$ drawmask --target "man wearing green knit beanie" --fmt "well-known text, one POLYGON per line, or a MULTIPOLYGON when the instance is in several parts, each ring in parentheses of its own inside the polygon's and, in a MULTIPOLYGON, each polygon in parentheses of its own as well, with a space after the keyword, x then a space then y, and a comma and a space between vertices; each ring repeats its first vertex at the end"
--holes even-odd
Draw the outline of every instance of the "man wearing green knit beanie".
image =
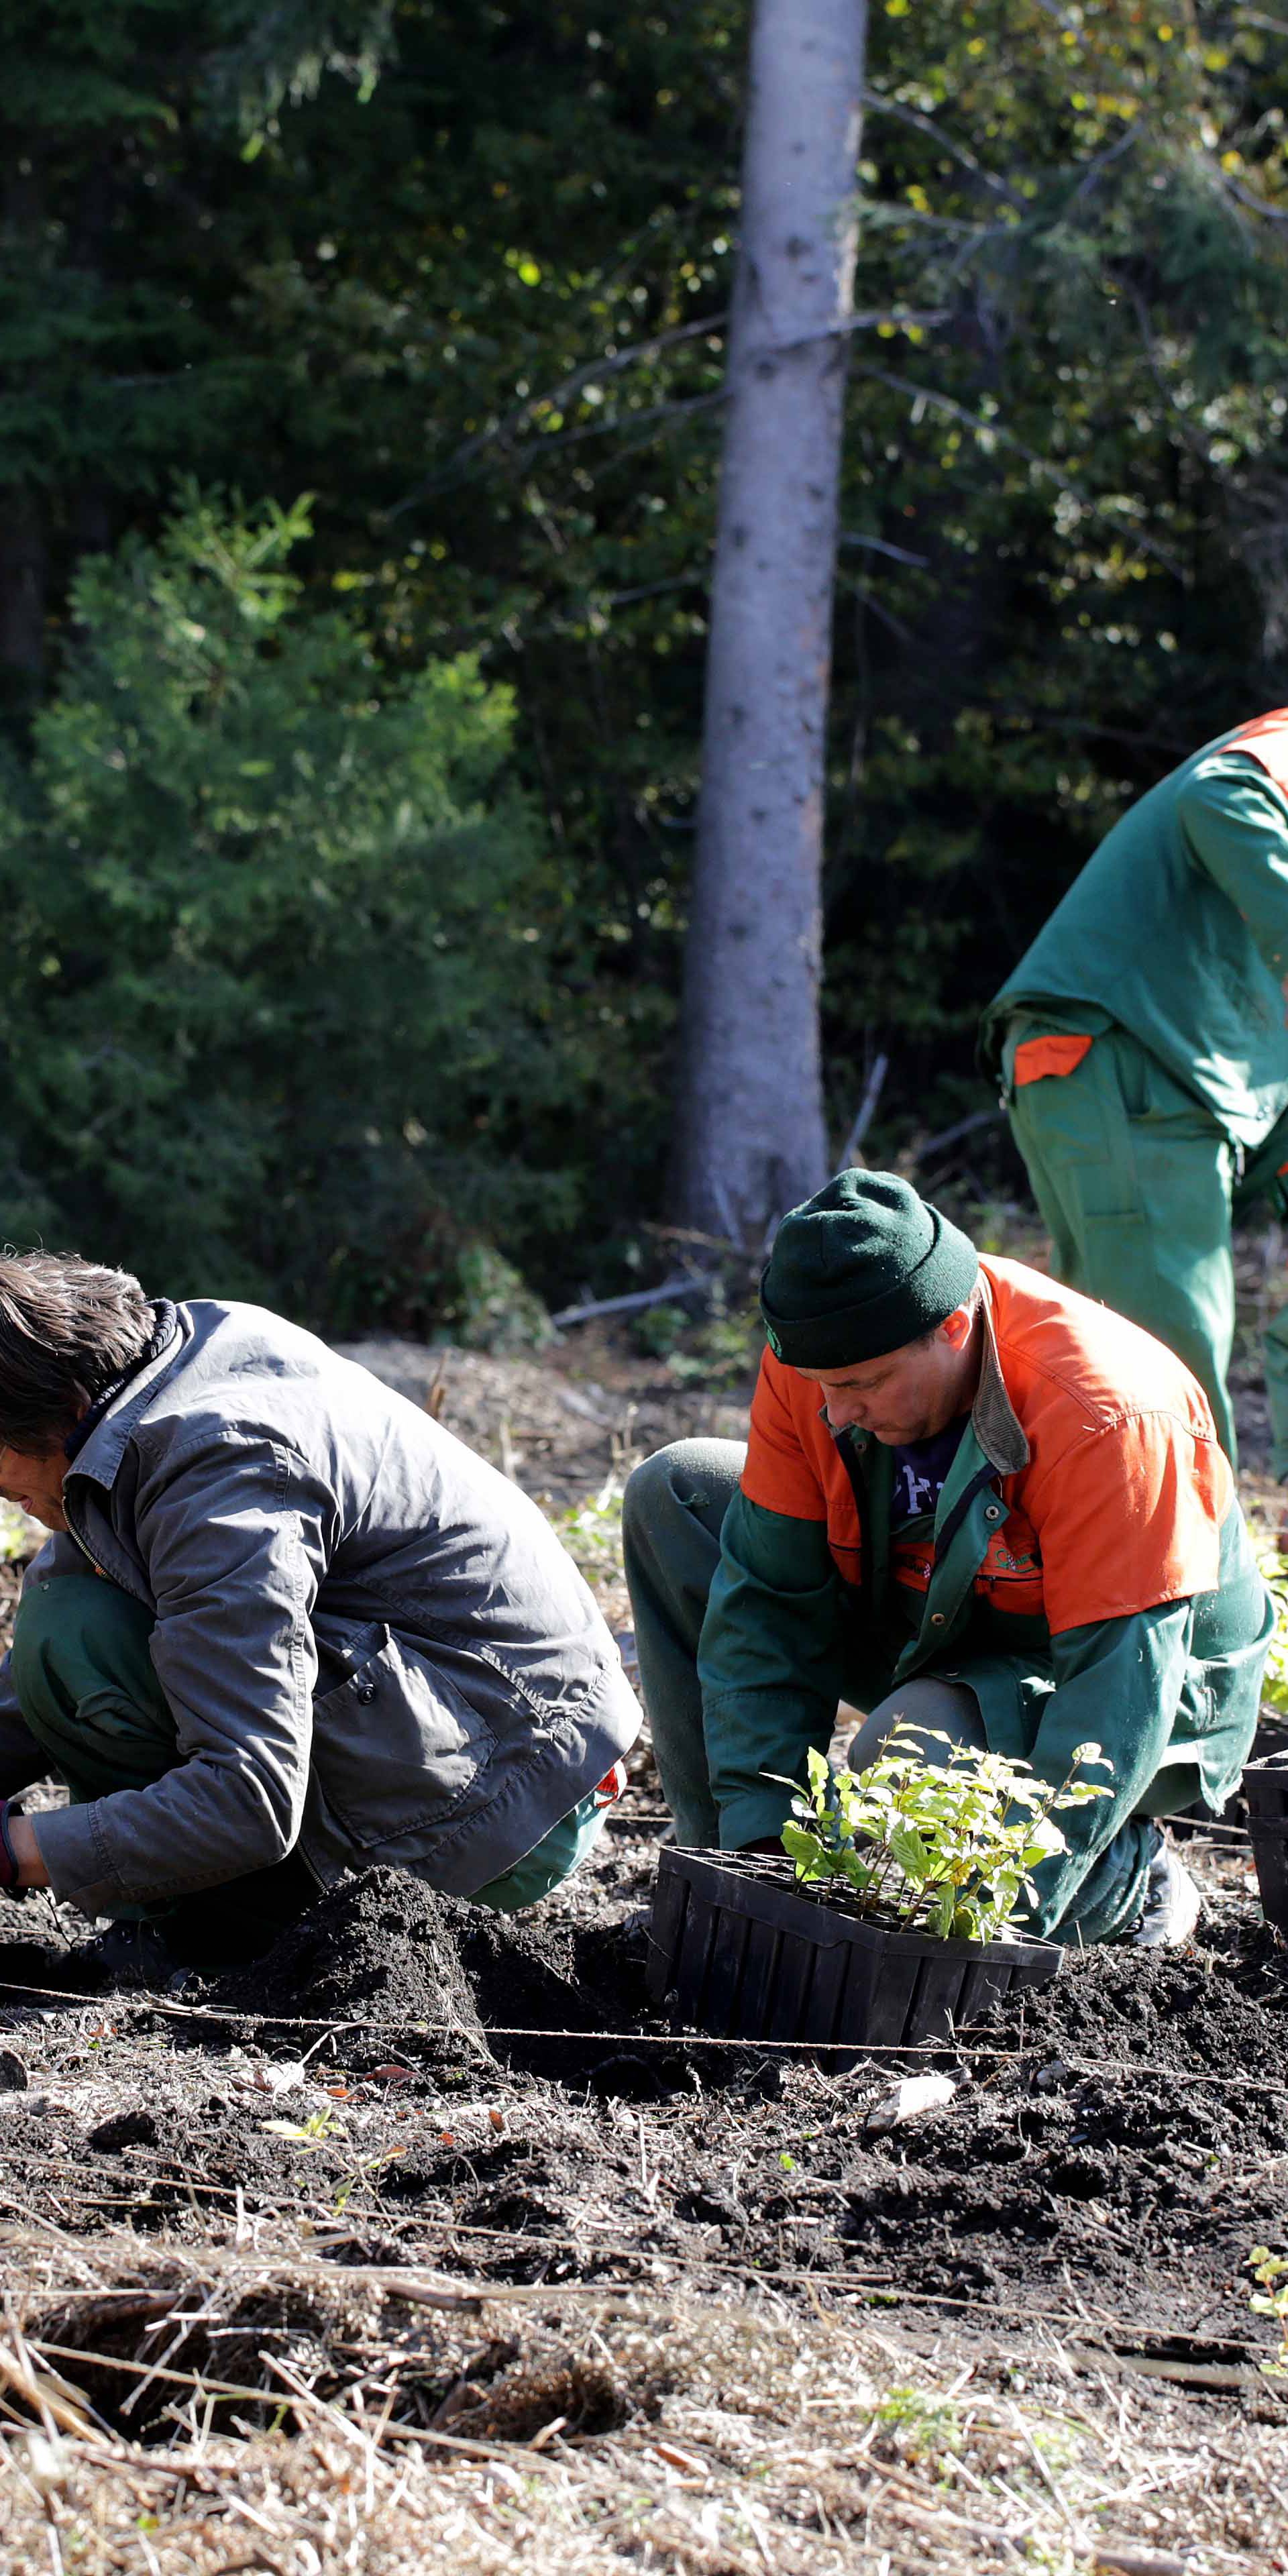
POLYGON ((676 1443, 637 1468, 627 1489, 623 1530, 643 1685, 663 1788, 682 1844, 774 1850, 810 1748, 828 1749, 840 1710, 867 1712, 847 1756, 862 1769, 900 1718, 920 1730, 933 1760, 947 1739, 1027 1760, 1042 1780, 1062 1781, 1080 1744, 1096 1740, 1113 1766, 1111 1793, 1065 1818, 1070 1848, 1040 1869, 1035 1929, 1061 1941, 1178 1942, 1193 1932, 1199 1901, 1158 1820, 1201 1801, 1218 1810, 1235 1787, 1252 1741, 1272 1617, 1205 1395, 1183 1363, 1139 1328, 1024 1265, 985 1254, 898 1174, 846 1170, 780 1223, 760 1285, 766 1342, 746 1446, 706 1439, 676 1443))

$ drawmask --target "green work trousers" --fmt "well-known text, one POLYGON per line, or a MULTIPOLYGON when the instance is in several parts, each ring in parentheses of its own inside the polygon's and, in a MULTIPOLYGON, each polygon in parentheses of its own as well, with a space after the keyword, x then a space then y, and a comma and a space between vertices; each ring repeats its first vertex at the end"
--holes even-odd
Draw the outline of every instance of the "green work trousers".
MULTIPOLYGON (((1065 1283, 1119 1311, 1173 1349, 1204 1386, 1225 1452, 1237 1466, 1237 1442, 1227 1380, 1236 1317, 1231 1217, 1257 1197, 1278 1192, 1277 1174, 1288 1147, 1279 1127, 1241 1171, 1234 1150, 1213 1117, 1128 1032, 1115 1026, 1098 1036, 1075 1071, 1013 1087, 1015 1045, 1051 1026, 1034 1014, 1011 1022, 1002 1057, 1011 1126, 1052 1241, 1055 1273, 1065 1283)), ((1288 1479, 1288 1309, 1281 1309, 1262 1326, 1264 1363, 1271 1418, 1273 1474, 1288 1479)))
MULTIPOLYGON (((175 1723, 153 1668, 149 1648, 155 1619, 144 1606, 106 1580, 86 1573, 29 1582, 21 1595, 14 1626, 11 1674, 25 1724, 78 1805, 122 1790, 144 1788, 179 1762, 175 1723)), ((226 1886, 199 1892, 160 1906, 121 1908, 124 1917, 160 1920, 176 1955, 193 1962, 256 1956, 318 1896, 320 1884, 296 1851, 275 1865, 248 1873, 226 1886)), ((533 1849, 471 1900, 500 1912, 513 1912, 543 1898, 583 1860, 603 1829, 605 1806, 593 1791, 556 1824, 533 1849)))
MULTIPOLYGON (((739 1443, 690 1439, 658 1453, 635 1470, 627 1487, 623 1513, 625 1568, 634 1614, 641 1683, 661 1784, 681 1845, 711 1849, 719 1845, 719 1819, 711 1791, 697 1657, 707 1598, 719 1560, 723 1519, 741 1476, 745 1453, 739 1443)), ((958 1649, 954 1679, 922 1673, 871 1709, 852 1740, 849 1756, 857 1769, 872 1761, 897 1718, 928 1733, 927 1756, 939 1760, 934 1733, 973 1747, 987 1745, 986 1703, 970 1685, 970 1662, 958 1649)), ((1141 1837, 1128 1823, 1094 1862, 1052 1938, 1073 1943, 1112 1940, 1131 1930, 1140 1913, 1141 1837)))

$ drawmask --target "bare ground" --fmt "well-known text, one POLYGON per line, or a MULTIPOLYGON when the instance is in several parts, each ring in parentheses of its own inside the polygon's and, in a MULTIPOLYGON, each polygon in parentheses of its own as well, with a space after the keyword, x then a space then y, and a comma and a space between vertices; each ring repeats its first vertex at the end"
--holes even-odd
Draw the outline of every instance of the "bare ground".
MULTIPOLYGON (((382 1872, 334 1893, 254 1976, 174 2001, 87 1994, 55 1908, 0 1907, 0 2214, 6 2323, 0 2335, 0 2568, 385 2576, 406 2568, 735 2571, 984 2569, 1288 2570, 1288 2402, 1265 2369, 1278 2335, 1247 2306, 1253 2244, 1288 2246, 1288 1991, 1279 1944, 1261 1928, 1238 1826, 1191 1845, 1209 1902, 1198 1940, 1181 1958, 1093 1957, 932 2060, 958 2083, 946 2109, 881 2135, 867 2118, 902 2066, 873 2061, 840 2075, 792 2054, 675 2037, 644 1998, 642 1921, 662 1814, 645 1756, 599 1856, 532 1918, 502 1927, 382 1872)), ((684 1431, 738 1432, 746 1389, 694 1392, 604 1333, 528 1362, 385 1346, 379 1365, 547 1502, 622 1624, 611 1499, 632 1456, 684 1431)), ((1250 1501, 1271 1502, 1252 1384, 1250 1501)))

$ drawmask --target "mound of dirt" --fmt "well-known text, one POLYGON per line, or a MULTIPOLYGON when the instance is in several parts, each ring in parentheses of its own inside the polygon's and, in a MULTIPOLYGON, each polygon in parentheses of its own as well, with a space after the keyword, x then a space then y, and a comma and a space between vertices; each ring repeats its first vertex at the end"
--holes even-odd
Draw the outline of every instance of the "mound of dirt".
MULTIPOLYGON (((379 1867, 330 1889, 256 1964, 226 1974, 205 1990, 220 2010, 251 2014, 263 2028, 295 2022, 353 2022, 377 2035, 382 2025, 431 2042, 429 2054, 460 2059, 462 2040, 474 2055, 489 2053, 511 2063, 523 2063, 522 2035, 527 2032, 591 2034, 604 2027, 605 2006, 619 2002, 602 1973, 586 1981, 573 1928, 535 1914, 507 1917, 434 1890, 402 1873, 379 1867)), ((545 2043, 541 2059, 546 2072, 563 2072, 558 2049, 545 2043)))
POLYGON ((455 1902, 390 1869, 377 1869, 331 1888, 281 1935, 265 1957, 213 1981, 208 1993, 221 2008, 290 2020, 342 2018, 427 2024, 447 2037, 460 2033, 479 2035, 479 2015, 460 1960, 455 1902))
POLYGON ((995 2038, 999 2050, 1063 2055, 1080 2063, 1111 2060, 1137 2073, 1158 2069, 1199 2078, 1228 2077, 1240 2088, 1251 2078, 1279 2073, 1288 2036, 1288 1943, 1262 1923, 1242 1932, 1227 1922, 1206 1958, 1193 1946, 1182 1952, 1136 1950, 1128 1946, 1068 1954, 1061 1976, 1047 1987, 1013 1993, 980 2038, 995 2038))

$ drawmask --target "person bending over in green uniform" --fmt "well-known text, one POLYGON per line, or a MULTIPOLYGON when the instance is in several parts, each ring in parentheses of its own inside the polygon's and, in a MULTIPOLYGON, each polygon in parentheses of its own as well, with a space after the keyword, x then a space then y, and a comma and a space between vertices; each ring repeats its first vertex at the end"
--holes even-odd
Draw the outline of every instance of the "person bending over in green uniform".
POLYGON ((898 1176, 848 1170, 781 1222, 760 1291, 767 1336, 747 1442, 681 1441, 641 1464, 627 1484, 622 1526, 643 1686, 660 1776, 681 1844, 774 1848, 811 1749, 828 1749, 841 1703, 869 1712, 848 1757, 861 1770, 900 1718, 927 1735, 930 1758, 943 1737, 1030 1762, 1038 1778, 1058 1786, 1082 1743, 1097 1739, 1113 1766, 1111 1795, 1075 1811, 1066 1852, 1039 1868, 1035 1929, 1063 1941, 1180 1942, 1195 1926, 1198 1895, 1156 1821, 1201 1800, 1218 1808, 1237 1781, 1253 1737, 1272 1615, 1205 1397, 1183 1362, 1128 1321, 1022 1264, 985 1255, 898 1176))
MULTIPOLYGON (((1141 1324, 1183 1358, 1205 1388, 1227 1456, 1237 1465, 1236 1435, 1226 1380, 1235 1322, 1231 1218, 1266 1193, 1285 1211, 1288 1168, 1288 708, 1259 718, 1204 746, 1131 807, 1100 845, 986 1012, 982 1061, 1001 1077, 1002 1093, 1063 1280, 1141 1324)), ((1263 1338, 1276 1479, 1288 1480, 1288 1308, 1271 1320, 1263 1338)))

